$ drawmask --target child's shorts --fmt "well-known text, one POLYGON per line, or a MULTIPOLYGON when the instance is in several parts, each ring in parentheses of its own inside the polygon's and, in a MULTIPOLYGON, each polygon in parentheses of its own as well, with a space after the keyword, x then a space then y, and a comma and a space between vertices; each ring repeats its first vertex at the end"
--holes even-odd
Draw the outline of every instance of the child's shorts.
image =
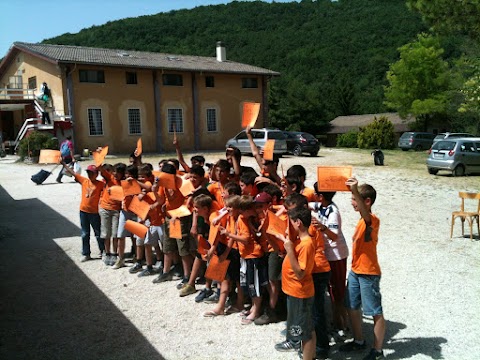
POLYGON ((180 220, 182 235, 182 239, 175 239, 169 237, 169 221, 165 222, 166 226, 165 227, 166 235, 165 237, 163 251, 166 253, 170 253, 177 252, 181 256, 187 256, 191 254, 195 254, 197 246, 194 238, 190 233, 191 228, 192 224, 192 216, 188 216, 186 217, 182 217, 180 220))
MULTIPOLYGON (((227 271, 227 279, 235 282, 240 281, 240 257, 239 253, 237 249, 231 248, 227 258, 230 262, 227 271)), ((221 256, 227 248, 225 244, 218 242, 216 251, 218 256, 221 256)))
POLYGON ((161 250, 163 247, 163 242, 164 230, 163 225, 157 226, 151 225, 148 230, 145 240, 145 245, 155 246, 158 242, 161 250))
POLYGON ((369 316, 383 315, 380 288, 379 286, 381 275, 367 275, 357 274, 352 271, 350 271, 348 278, 346 295, 345 298, 345 306, 350 309, 359 310, 362 308, 364 315, 369 316))
POLYGON ((314 331, 313 314, 312 315, 314 301, 314 297, 306 298, 298 298, 287 295, 287 338, 295 342, 304 341, 309 341, 312 337, 312 332, 314 331))
POLYGON ((268 276, 267 272, 268 262, 268 257, 263 257, 259 258, 246 259, 240 258, 240 284, 249 295, 252 298, 261 296, 261 287, 268 285, 268 276))
POLYGON ((280 257, 278 252, 270 252, 268 256, 268 276, 270 281, 280 281, 282 277, 282 266, 284 258, 280 257))
POLYGON ((125 229, 125 224, 127 220, 137 221, 138 217, 137 219, 137 215, 129 211, 121 210, 120 212, 118 228, 117 235, 119 238, 132 237, 133 235, 129 231, 125 229))
POLYGON ((346 286, 346 280, 347 258, 335 261, 329 261, 331 269, 331 275, 329 285, 329 293, 333 302, 344 302, 346 286))
POLYGON ((99 207, 99 213, 101 220, 101 232, 100 237, 104 239, 112 238, 116 238, 118 229, 120 210, 107 210, 99 207))

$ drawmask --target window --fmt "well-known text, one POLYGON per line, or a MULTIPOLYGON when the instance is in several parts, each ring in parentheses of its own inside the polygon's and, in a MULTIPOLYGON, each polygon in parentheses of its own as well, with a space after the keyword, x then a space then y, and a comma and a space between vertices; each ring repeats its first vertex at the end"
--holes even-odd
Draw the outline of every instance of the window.
POLYGON ((473 145, 473 142, 466 142, 461 145, 461 152, 475 152, 475 149, 473 145))
POLYGON ((236 137, 237 140, 242 140, 247 139, 247 135, 245 131, 243 131, 239 133, 236 137))
POLYGON ((163 81, 163 85, 168 86, 183 86, 183 79, 182 75, 178 74, 164 74, 162 77, 163 81))
POLYGON ((242 88, 258 88, 258 82, 257 78, 242 78, 242 88))
POLYGON ((22 85, 23 79, 22 81, 22 76, 10 76, 9 79, 9 83, 8 88, 13 89, 22 89, 22 85))
POLYGON ((88 111, 89 136, 96 136, 103 135, 103 126, 102 113, 101 109, 95 108, 89 108, 88 111))
POLYGON ((210 108, 206 110, 207 132, 217 132, 217 120, 216 109, 212 108, 210 108))
POLYGON ((135 72, 128 72, 127 70, 126 75, 126 84, 137 84, 137 73, 135 72))
POLYGON ((167 114, 168 132, 170 133, 174 133, 174 128, 176 133, 183 133, 183 114, 182 109, 175 108, 173 109, 169 109, 167 110, 167 114))
POLYGON ((28 78, 28 89, 36 89, 37 87, 37 83, 36 76, 28 78))
POLYGON ((80 82, 95 83, 105 83, 104 71, 102 70, 79 70, 79 74, 80 82))
POLYGON ((128 119, 129 135, 141 134, 141 126, 140 109, 128 109, 128 119))
POLYGON ((205 81, 205 86, 208 87, 214 87, 214 77, 212 76, 206 76, 205 81))

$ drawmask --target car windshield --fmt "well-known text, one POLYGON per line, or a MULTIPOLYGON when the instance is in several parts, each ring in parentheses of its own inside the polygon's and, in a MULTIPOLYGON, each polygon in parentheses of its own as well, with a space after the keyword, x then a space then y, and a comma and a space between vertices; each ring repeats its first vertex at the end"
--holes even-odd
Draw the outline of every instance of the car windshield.
POLYGON ((440 135, 435 136, 434 140, 435 142, 441 140, 445 138, 445 134, 438 134, 440 135))
POLYGON ((269 131, 267 135, 268 139, 272 139, 285 140, 285 138, 284 134, 280 131, 269 131))
POLYGON ((454 149, 456 142, 452 141, 440 141, 436 143, 432 148, 434 150, 442 151, 443 150, 449 151, 454 149))
POLYGON ((406 132, 402 134, 401 137, 403 139, 409 138, 414 134, 410 132, 406 132))

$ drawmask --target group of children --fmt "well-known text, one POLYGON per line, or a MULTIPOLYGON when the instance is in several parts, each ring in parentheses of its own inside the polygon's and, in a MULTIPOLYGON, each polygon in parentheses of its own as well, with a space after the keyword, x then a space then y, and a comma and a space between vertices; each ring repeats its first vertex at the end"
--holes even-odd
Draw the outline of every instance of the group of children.
POLYGON ((94 230, 104 262, 117 270, 125 266, 125 237, 132 237, 134 260, 129 272, 144 276, 156 275, 153 282, 160 283, 177 279, 182 280, 176 285, 181 297, 196 294, 198 284, 206 284, 194 301, 214 303, 212 309, 203 313, 203 317, 216 317, 239 312, 241 324, 263 325, 280 320, 286 306, 287 329, 285 341, 274 346, 279 351, 298 351, 301 359, 328 358, 330 343, 325 307, 325 298, 328 291, 332 305, 332 318, 334 330, 341 337, 350 325, 354 339, 341 345, 339 351, 355 351, 367 348, 362 333, 362 312, 374 318, 374 345, 364 359, 381 359, 385 326, 379 289, 380 271, 376 254, 379 220, 370 210, 377 195, 370 185, 359 185, 354 177, 345 182, 352 192, 352 205, 361 215, 353 236, 352 267, 346 284, 348 248, 341 229, 341 219, 337 206, 332 202, 335 192, 321 192, 315 182, 313 189, 304 186, 306 172, 302 165, 295 165, 288 169, 286 175, 278 173, 278 156, 264 160, 256 147, 247 128, 253 154, 260 168, 260 175, 251 167, 240 166, 241 154, 235 147, 227 149, 225 158, 205 167, 204 156, 193 156, 189 165, 185 162, 178 141, 174 141, 177 151, 177 159, 161 160, 158 172, 133 152, 128 166, 124 164, 87 166, 88 178, 75 173, 67 166, 63 166, 82 186, 80 217, 82 233, 82 261, 90 260, 90 227, 94 230), (113 194, 114 187, 138 184, 138 194, 128 195, 120 202, 113 194), (148 202, 148 214, 142 219, 133 211, 132 202, 148 202), (142 223, 147 229, 145 235, 134 235, 128 230, 130 221, 142 223), (174 185, 167 186, 161 181, 164 173, 173 177, 174 185), (183 190, 186 182, 190 182, 188 194, 183 190), (189 209, 180 214, 181 207, 189 209), (173 235, 174 228, 179 230, 173 235))

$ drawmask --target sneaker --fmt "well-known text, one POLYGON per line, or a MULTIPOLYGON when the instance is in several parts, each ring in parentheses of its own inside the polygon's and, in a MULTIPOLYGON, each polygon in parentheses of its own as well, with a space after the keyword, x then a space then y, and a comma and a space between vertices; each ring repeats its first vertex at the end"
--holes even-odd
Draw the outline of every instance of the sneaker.
POLYGON ((143 270, 141 269, 143 269, 141 264, 137 262, 134 266, 129 269, 129 273, 132 274, 138 273, 139 272, 143 270))
POLYGON ((116 261, 112 268, 115 269, 119 269, 123 267, 125 267, 125 263, 123 258, 122 260, 119 256, 116 261))
POLYGON ((110 254, 102 253, 102 262, 106 265, 108 265, 108 261, 109 261, 110 254))
POLYGON ((378 352, 376 349, 371 349, 371 351, 362 359, 365 360, 378 360, 383 359, 385 358, 383 352, 383 351, 378 352))
POLYGON ((203 300, 205 301, 203 302, 212 304, 214 303, 218 303, 219 299, 219 296, 217 292, 214 292, 213 294, 203 300))
POLYGON ((299 350, 301 346, 301 342, 295 343, 289 340, 286 340, 282 342, 275 345, 275 349, 278 351, 284 352, 297 351, 299 350))
POLYGON ((200 292, 195 298, 195 302, 199 303, 204 301, 206 298, 210 297, 213 293, 214 292, 210 289, 205 288, 200 291, 200 292))
POLYGON ((347 342, 339 347, 339 351, 343 352, 347 352, 363 350, 366 349, 366 344, 365 339, 362 344, 357 343, 354 339, 354 341, 347 342))
POLYGON ((266 325, 266 324, 278 322, 278 319, 275 312, 269 308, 267 308, 264 314, 257 318, 254 322, 255 325, 266 325))
POLYGON ((117 259, 117 256, 115 255, 110 255, 110 258, 109 256, 107 264, 108 266, 112 266, 116 263, 117 259))
POLYGON ((151 269, 147 267, 147 268, 143 270, 138 273, 138 277, 143 277, 152 275, 156 274, 156 273, 155 269, 151 268, 151 269))
POLYGON ((80 261, 82 262, 85 262, 90 260, 92 259, 90 255, 85 255, 83 256, 82 257, 80 261))
MULTIPOLYGON (((181 282, 176 285, 177 290, 181 290, 182 289, 188 284, 188 280, 187 278, 183 278, 181 282)), ((173 276, 172 277, 173 279, 173 276)))
POLYGON ((155 264, 156 265, 153 265, 154 268, 158 270, 161 269, 163 269, 163 261, 159 260, 157 260, 155 264))
POLYGON ((195 287, 188 284, 184 284, 186 285, 180 290, 179 295, 181 297, 188 296, 188 295, 196 293, 196 289, 195 287))
POLYGON ((162 283, 168 281, 172 281, 172 277, 171 273, 163 273, 153 280, 153 283, 162 283))

